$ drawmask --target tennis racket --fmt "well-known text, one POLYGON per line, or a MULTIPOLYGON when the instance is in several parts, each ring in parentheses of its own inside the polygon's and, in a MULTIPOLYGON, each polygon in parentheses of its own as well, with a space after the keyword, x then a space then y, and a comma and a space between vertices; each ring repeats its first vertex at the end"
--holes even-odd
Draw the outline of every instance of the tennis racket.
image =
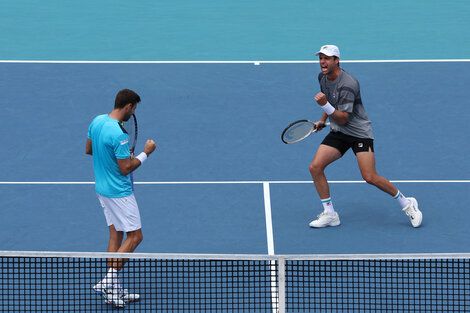
MULTIPOLYGON (((299 142, 308 137, 311 133, 315 133, 319 130, 315 128, 315 123, 311 121, 307 120, 299 120, 292 123, 285 128, 281 136, 281 140, 286 144, 290 144, 299 142)), ((328 126, 331 124, 327 122, 323 125, 328 126)))
MULTIPOLYGON (((132 114, 128 121, 123 122, 123 127, 129 137, 129 143, 131 158, 134 158, 134 153, 136 145, 138 133, 138 127, 136 118, 135 114, 132 114)), ((134 191, 134 185, 133 172, 131 172, 130 175, 131 180, 132 184, 132 188, 134 191)))

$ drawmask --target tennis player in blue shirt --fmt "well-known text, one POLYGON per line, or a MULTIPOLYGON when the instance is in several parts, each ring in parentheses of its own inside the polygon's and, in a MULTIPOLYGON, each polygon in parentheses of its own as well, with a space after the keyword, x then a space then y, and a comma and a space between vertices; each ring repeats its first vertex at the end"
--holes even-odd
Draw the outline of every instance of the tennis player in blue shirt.
MULTIPOLYGON (((154 140, 146 140, 144 151, 134 158, 130 158, 129 137, 122 127, 123 121, 127 121, 135 111, 138 103, 142 100, 133 90, 125 89, 118 92, 116 96, 114 108, 111 113, 97 116, 92 122, 88 130, 88 137, 86 145, 86 153, 93 156, 93 165, 95 177, 95 189, 106 219, 110 234, 107 252, 132 253, 143 239, 139 209, 133 193, 131 178, 129 174, 138 168, 156 148, 154 140), (124 241, 124 232, 127 236, 124 241)), ((130 293, 120 285, 118 274, 127 260, 119 259, 108 259, 109 270, 105 278, 92 288, 102 295, 107 303, 111 303, 118 307, 124 307, 126 303, 139 300, 140 295, 130 293)))

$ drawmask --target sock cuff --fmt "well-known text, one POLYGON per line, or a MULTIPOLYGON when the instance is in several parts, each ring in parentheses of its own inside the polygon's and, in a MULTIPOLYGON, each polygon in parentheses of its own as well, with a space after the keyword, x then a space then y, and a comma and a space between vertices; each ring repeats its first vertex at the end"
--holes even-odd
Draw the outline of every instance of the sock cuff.
POLYGON ((331 197, 330 197, 326 199, 321 199, 322 204, 323 203, 326 203, 331 201, 331 197))

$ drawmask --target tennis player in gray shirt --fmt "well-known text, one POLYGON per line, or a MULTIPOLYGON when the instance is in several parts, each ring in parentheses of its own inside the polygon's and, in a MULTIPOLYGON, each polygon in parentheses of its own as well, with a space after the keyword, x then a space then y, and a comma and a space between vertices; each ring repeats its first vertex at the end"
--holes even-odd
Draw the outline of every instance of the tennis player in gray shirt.
POLYGON ((316 54, 319 58, 321 72, 318 77, 321 91, 315 97, 315 101, 320 105, 324 112, 320 120, 314 124, 318 130, 323 129, 328 118, 331 126, 331 130, 319 147, 309 168, 312 177, 317 191, 320 197, 324 210, 317 219, 312 221, 309 225, 316 228, 340 225, 339 215, 334 208, 324 170, 328 165, 342 157, 350 147, 356 156, 359 168, 363 178, 366 182, 389 194, 396 199, 410 219, 413 227, 420 227, 422 220, 422 214, 418 207, 417 199, 411 197, 407 198, 387 179, 377 174, 375 167, 375 160, 371 122, 366 113, 361 99, 359 82, 351 75, 339 67, 340 52, 337 46, 331 45, 324 45, 316 54))

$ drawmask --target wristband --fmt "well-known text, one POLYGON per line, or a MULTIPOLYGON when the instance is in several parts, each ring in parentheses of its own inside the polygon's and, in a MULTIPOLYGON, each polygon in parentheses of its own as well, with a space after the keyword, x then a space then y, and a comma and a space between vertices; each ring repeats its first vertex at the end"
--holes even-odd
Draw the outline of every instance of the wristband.
POLYGON ((330 115, 334 113, 335 109, 328 101, 324 106, 321 107, 327 115, 330 115))
POLYGON ((147 154, 145 152, 141 152, 136 158, 140 160, 141 164, 148 158, 147 154))

